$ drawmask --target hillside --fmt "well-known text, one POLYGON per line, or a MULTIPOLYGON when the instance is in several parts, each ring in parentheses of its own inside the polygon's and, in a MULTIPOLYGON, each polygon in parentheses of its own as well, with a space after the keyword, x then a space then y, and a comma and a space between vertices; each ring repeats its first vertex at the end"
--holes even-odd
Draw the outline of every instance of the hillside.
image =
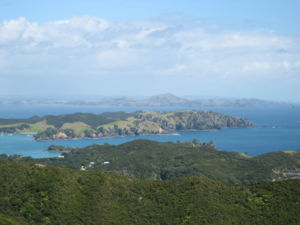
POLYGON ((79 138, 97 138, 115 136, 129 136, 140 135, 161 134, 184 130, 205 130, 229 128, 238 128, 253 127, 253 123, 249 120, 237 117, 228 116, 218 113, 206 111, 186 111, 164 112, 139 111, 134 113, 117 112, 107 113, 103 113, 99 115, 79 113, 57 116, 34 117, 27 119, 0 119, 0 132, 7 133, 34 133, 36 140, 79 138))
POLYGON ((152 96, 149 98, 141 100, 136 103, 138 106, 142 106, 161 107, 180 106, 184 106, 188 105, 190 101, 186 99, 182 98, 179 97, 170 93, 166 93, 164 94, 163 94, 152 96))
MULTIPOLYGON (((86 170, 91 170, 112 171, 126 176, 151 180, 163 180, 190 175, 201 175, 235 184, 245 184, 254 183, 260 181, 268 181, 284 179, 294 177, 300 176, 300 151, 275 152, 262 155, 255 157, 250 157, 244 154, 233 152, 218 151, 211 143, 200 143, 195 141, 183 143, 172 143, 168 142, 164 143, 146 140, 138 140, 119 145, 93 145, 82 149, 70 148, 72 149, 55 146, 50 146, 49 150, 54 151, 63 152, 64 158, 57 158, 35 159, 38 163, 58 165, 75 169, 79 169, 83 166, 86 170)), ((29 158, 21 158, 21 160, 33 160, 29 158)))
POLYGON ((174 179, 167 181, 146 181, 124 177, 111 173, 84 171, 79 171, 33 163, 7 162, 0 161, 0 212, 1 224, 43 225, 50 224, 102 225, 123 224, 151 225, 156 224, 175 225, 179 224, 226 225, 232 224, 255 225, 281 225, 286 224, 295 225, 300 223, 300 218, 298 214, 300 210, 300 180, 292 180, 268 183, 261 183, 246 187, 235 186, 203 177, 194 176, 174 179))

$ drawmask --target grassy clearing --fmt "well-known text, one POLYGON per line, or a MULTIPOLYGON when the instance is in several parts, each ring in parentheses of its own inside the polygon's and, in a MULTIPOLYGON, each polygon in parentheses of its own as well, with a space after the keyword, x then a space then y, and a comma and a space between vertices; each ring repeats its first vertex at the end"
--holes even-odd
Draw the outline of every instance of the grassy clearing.
POLYGON ((282 152, 285 152, 283 153, 290 154, 294 154, 298 152, 299 151, 293 150, 287 150, 282 152))
POLYGON ((253 158, 245 153, 239 153, 240 155, 241 156, 245 158, 253 158))
POLYGON ((149 121, 143 121, 139 119, 133 118, 128 118, 127 120, 123 121, 117 121, 107 124, 99 126, 99 127, 103 127, 105 129, 111 128, 116 125, 119 128, 125 129, 123 128, 129 129, 132 127, 134 127, 138 129, 151 130, 158 131, 160 128, 159 124, 149 121))
POLYGON ((25 124, 29 124, 27 123, 13 123, 15 124, 10 124, 0 125, 0 128, 14 127, 21 126, 19 125, 25 124))
POLYGON ((60 128, 63 129, 72 129, 76 135, 80 135, 86 130, 92 129, 91 128, 88 124, 81 122, 75 122, 73 123, 64 123, 62 127, 60 128))
POLYGON ((3 125, 0 125, 0 128, 17 127, 23 124, 26 124, 30 126, 30 128, 23 130, 17 130, 17 133, 27 134, 32 133, 36 133, 41 132, 45 130, 50 127, 52 127, 53 128, 54 126, 47 124, 46 121, 41 121, 33 124, 27 123, 19 123, 3 125))
POLYGON ((128 121, 128 120, 123 121, 121 120, 118 121, 115 121, 107 124, 101 125, 97 128, 101 127, 105 129, 111 128, 115 125, 119 127, 120 128, 128 128, 134 125, 132 123, 131 121, 133 120, 128 121))
POLYGON ((48 128, 54 128, 54 126, 47 124, 46 121, 42 121, 32 124, 30 124, 30 128, 26 129, 20 132, 23 133, 38 133, 43 131, 47 129, 48 128))
POLYGON ((159 131, 159 130, 161 127, 156 123, 148 121, 143 121, 142 123, 141 121, 138 127, 141 129, 150 130, 159 131))

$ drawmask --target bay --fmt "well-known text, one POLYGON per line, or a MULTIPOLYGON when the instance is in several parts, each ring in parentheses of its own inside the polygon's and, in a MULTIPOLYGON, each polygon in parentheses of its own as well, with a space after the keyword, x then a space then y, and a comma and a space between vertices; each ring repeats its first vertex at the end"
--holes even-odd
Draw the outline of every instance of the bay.
POLYGON ((53 144, 67 146, 83 147, 94 144, 101 144, 105 143, 114 144, 119 144, 130 141, 140 139, 147 139, 166 142, 189 141, 196 139, 199 141, 213 141, 214 145, 220 150, 241 152, 253 156, 275 151, 288 150, 300 150, 300 107, 288 105, 284 106, 260 107, 213 107, 191 108, 162 108, 116 107, 82 106, 62 105, 0 105, 0 118, 25 118, 37 115, 41 116, 46 115, 56 115, 70 113, 80 112, 99 113, 103 112, 124 111, 131 112, 139 110, 170 111, 185 109, 193 109, 214 111, 223 113, 228 115, 244 117, 253 121, 258 126, 254 128, 238 129, 228 129, 213 131, 189 132, 179 132, 174 135, 158 135, 131 137, 117 137, 97 139, 62 140, 48 141, 34 141, 32 136, 24 135, 6 135, 0 136, 0 154, 15 154, 34 157, 34 158, 49 157, 54 157, 60 155, 57 153, 51 153, 44 151, 49 145, 53 144))

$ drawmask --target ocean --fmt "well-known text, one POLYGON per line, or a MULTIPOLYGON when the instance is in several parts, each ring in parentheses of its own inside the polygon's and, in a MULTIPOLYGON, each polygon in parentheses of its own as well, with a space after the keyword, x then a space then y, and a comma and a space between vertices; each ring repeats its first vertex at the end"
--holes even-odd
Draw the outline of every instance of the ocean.
POLYGON ((110 107, 88 106, 56 105, 0 105, 0 118, 26 118, 36 115, 40 116, 47 115, 55 115, 79 112, 99 113, 103 112, 124 111, 131 112, 139 110, 170 111, 185 109, 189 109, 206 110, 220 112, 228 115, 237 116, 250 119, 255 123, 256 128, 234 129, 226 129, 214 131, 188 132, 178 132, 174 135, 157 135, 130 137, 116 137, 97 139, 62 140, 48 141, 34 141, 32 136, 24 135, 6 135, 0 136, 0 154, 7 154, 11 155, 15 154, 37 158, 50 157, 54 157, 60 155, 57 153, 51 153, 44 151, 49 145, 54 144, 58 145, 82 147, 94 144, 101 144, 105 143, 114 144, 119 144, 130 141, 140 139, 147 139, 164 142, 189 141, 196 139, 202 142, 211 140, 218 149, 226 151, 232 151, 246 153, 251 156, 261 155, 270 152, 286 150, 300 150, 300 106, 291 105, 281 106, 255 107, 213 107, 191 108, 168 108, 110 107))

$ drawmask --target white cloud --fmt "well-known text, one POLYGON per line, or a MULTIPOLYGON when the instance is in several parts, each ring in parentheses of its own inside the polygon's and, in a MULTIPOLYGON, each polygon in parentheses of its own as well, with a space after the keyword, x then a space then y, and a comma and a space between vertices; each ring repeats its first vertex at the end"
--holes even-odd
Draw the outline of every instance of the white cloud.
POLYGON ((238 31, 223 31, 216 26, 207 28, 199 21, 187 20, 181 23, 176 22, 153 20, 124 23, 117 23, 94 17, 75 17, 68 19, 43 23, 32 22, 22 17, 18 19, 3 21, 0 25, 0 76, 20 76, 24 75, 47 76, 57 75, 66 77, 73 76, 79 77, 95 76, 99 77, 109 75, 120 76, 124 73, 135 76, 152 76, 156 77, 165 76, 190 77, 203 81, 217 79, 231 80, 251 79, 286 79, 290 77, 300 80, 300 37, 278 34, 273 31, 266 30, 238 31))
POLYGON ((23 33, 26 29, 28 25, 28 21, 25 18, 21 17, 20 19, 14 20, 4 21, 1 26, 0 29, 0 43, 3 44, 11 42, 16 40, 21 39, 23 33))

